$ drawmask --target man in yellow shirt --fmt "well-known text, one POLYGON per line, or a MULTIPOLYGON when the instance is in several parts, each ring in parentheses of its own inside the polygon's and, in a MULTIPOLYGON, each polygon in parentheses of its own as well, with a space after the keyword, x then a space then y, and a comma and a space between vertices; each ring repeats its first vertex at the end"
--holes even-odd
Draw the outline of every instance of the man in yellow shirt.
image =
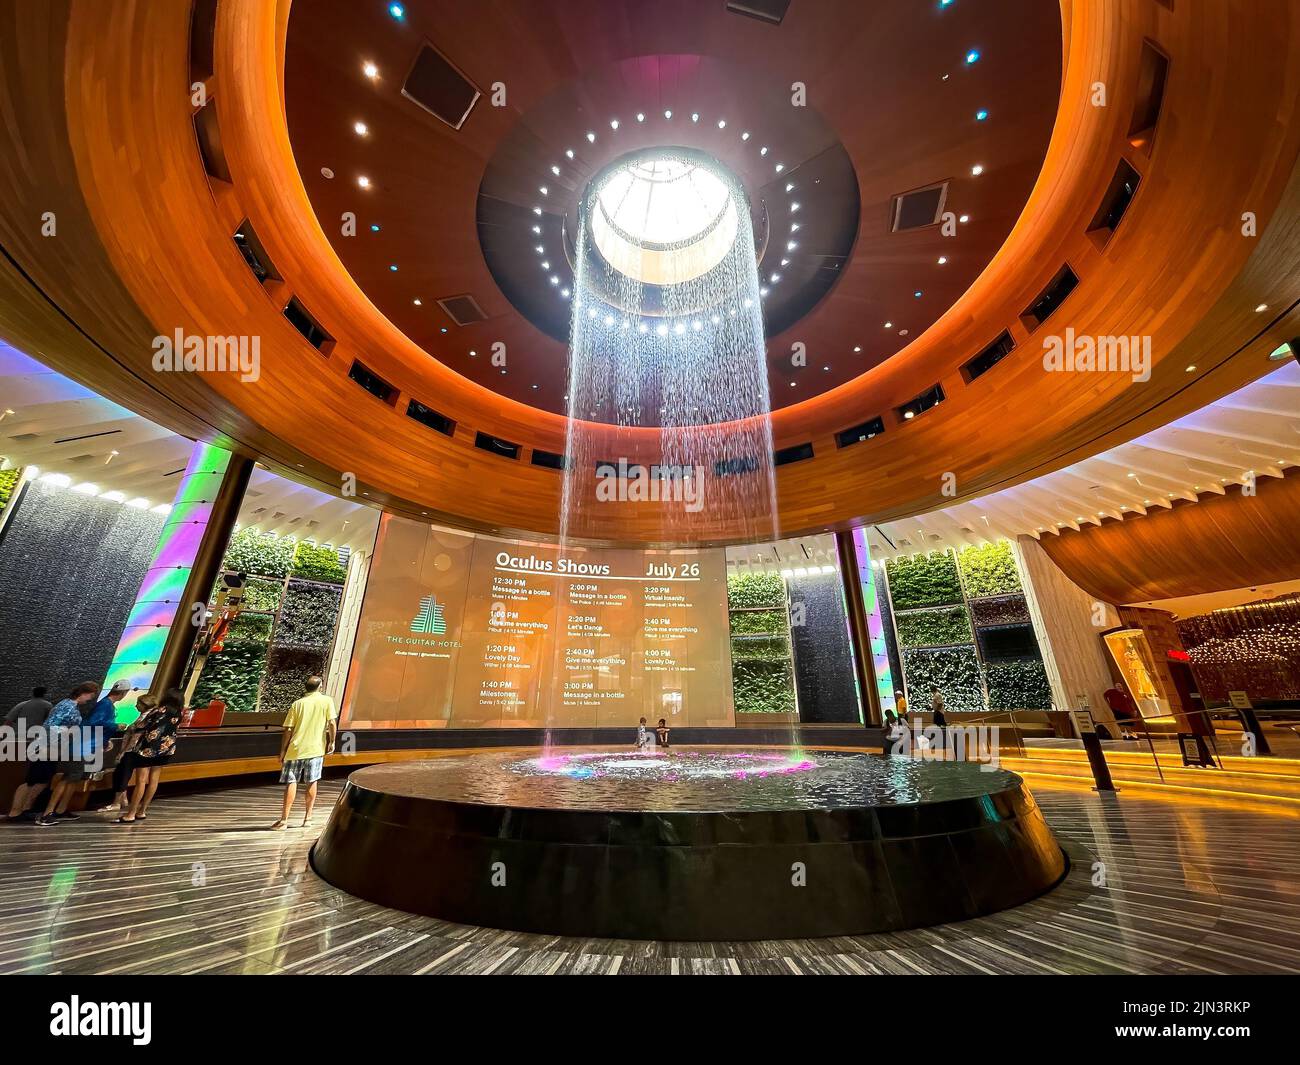
POLYGON ((286 829, 298 783, 306 784, 303 828, 308 825, 315 802, 324 756, 332 750, 335 742, 337 710, 332 699, 320 691, 322 677, 312 676, 305 683, 305 695, 294 703, 284 721, 280 758, 283 766, 281 780, 285 785, 281 818, 271 828, 278 830, 286 829))

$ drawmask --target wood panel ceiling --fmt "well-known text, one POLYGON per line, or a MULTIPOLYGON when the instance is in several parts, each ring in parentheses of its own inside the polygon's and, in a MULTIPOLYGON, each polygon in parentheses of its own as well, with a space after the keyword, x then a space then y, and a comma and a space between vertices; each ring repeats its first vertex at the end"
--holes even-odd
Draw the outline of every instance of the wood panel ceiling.
MULTIPOLYGON (((532 448, 563 451, 564 420, 486 389, 431 358, 369 300, 329 243, 299 173, 284 113, 283 63, 290 8, 286 0, 223 0, 217 5, 215 74, 207 81, 231 180, 209 179, 197 150, 190 92, 188 5, 112 0, 57 0, 0 9, 0 55, 6 70, 0 162, 0 333, 44 361, 179 432, 235 446, 336 493, 348 472, 371 503, 471 527, 550 534, 556 529, 560 477, 527 461, 532 448), (254 384, 218 374, 158 374, 151 366, 153 337, 178 328, 200 336, 249 333, 261 338, 261 376, 254 384), (263 286, 248 271, 230 235, 249 218, 284 280, 263 286), (291 295, 308 307, 335 339, 325 353, 310 348, 280 313, 291 295), (397 391, 386 405, 347 379, 355 359, 382 375, 397 391), (404 416, 412 397, 455 420, 455 434, 445 437, 404 416), (523 445, 513 462, 474 448, 480 430, 523 445), (58 217, 58 239, 43 237, 37 220, 50 210, 58 217)), ((771 416, 777 447, 812 442, 816 457, 780 469, 777 496, 784 535, 897 518, 989 493, 1080 460, 1230 393, 1268 370, 1267 351, 1299 332, 1300 183, 1294 176, 1300 145, 1300 19, 1294 5, 1155 4, 1145 0, 1066 0, 1061 101, 1041 174, 1009 238, 966 292, 921 336, 865 374, 771 416), (1043 340, 1068 328, 1080 335, 1149 337, 1155 361, 1151 376, 1044 373, 1043 340), (1146 41, 1169 57, 1169 75, 1155 136, 1131 137, 1146 41), (1142 174, 1141 186, 1115 234, 1103 245, 1087 233, 1121 157, 1142 174), (1080 282, 1045 325, 1025 325, 1020 314, 1067 261, 1080 282), (967 382, 961 365, 1006 329, 1017 349, 984 376, 967 382), (834 433, 879 413, 886 432, 864 443, 837 449, 834 433), (947 402, 907 422, 896 408, 939 381, 947 402)), ((658 524, 633 504, 609 504, 609 540, 634 541, 658 524)), ((836 54, 817 69, 828 88, 847 74, 852 58, 836 54)), ((700 540, 726 540, 733 531, 704 512, 700 540)), ((625 445, 630 460, 655 456, 653 435, 625 445)))
MULTIPOLYGON (((1001 0, 947 7, 910 0, 819 0, 792 4, 781 26, 771 26, 695 0, 629 4, 595 0, 549 3, 497 0, 467 6, 460 0, 412 4, 398 21, 380 5, 295 0, 289 19, 284 82, 290 139, 312 206, 336 254, 374 305, 426 352, 493 391, 556 412, 564 410, 566 348, 519 313, 494 282, 480 249, 474 204, 486 171, 496 174, 492 193, 519 205, 528 224, 570 214, 589 177, 624 152, 659 143, 705 150, 736 172, 779 230, 764 259, 764 278, 782 274, 787 289, 801 268, 818 269, 824 248, 811 234, 820 214, 833 212, 814 183, 818 157, 840 138, 856 171, 862 210, 849 261, 823 265, 838 274, 833 291, 812 313, 770 339, 772 404, 786 406, 842 384, 899 351, 945 313, 989 263, 1021 213, 1042 164, 1057 109, 1062 57, 1060 12, 1050 3, 1001 0), (462 127, 454 130, 403 95, 403 80, 423 42, 429 41, 485 93, 462 127), (949 239, 935 227, 891 233, 893 196, 948 181, 947 209, 968 218, 949 239), (435 298, 469 292, 477 297, 489 320, 462 328, 439 309, 435 298), (499 341, 511 353, 507 375, 483 356, 499 341), (338 221, 349 210, 361 223, 356 237, 344 236, 338 221), (808 350, 808 368, 801 371, 788 358, 796 341, 808 350), (801 223, 796 250, 785 252, 787 222, 801 223), (795 81, 807 86, 807 106, 790 105, 795 81)), ((542 297, 568 312, 550 272, 572 282, 565 261, 544 273, 535 266, 530 233, 518 248, 542 297)))

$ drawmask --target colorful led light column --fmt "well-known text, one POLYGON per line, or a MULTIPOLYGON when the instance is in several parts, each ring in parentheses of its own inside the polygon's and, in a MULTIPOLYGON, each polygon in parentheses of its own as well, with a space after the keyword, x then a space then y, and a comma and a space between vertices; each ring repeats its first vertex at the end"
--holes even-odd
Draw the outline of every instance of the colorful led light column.
MULTIPOLYGON (((871 657, 878 701, 881 712, 896 709, 895 690, 887 647, 883 621, 865 528, 856 528, 852 534, 858 580, 866 615, 871 657)), ((846 582, 849 577, 847 571, 845 576, 846 582)))
MULTIPOLYGON (((135 690, 118 705, 118 720, 128 722, 136 716, 134 705, 137 695, 153 687, 160 663, 168 656, 168 638, 174 627, 179 629, 172 643, 195 633, 187 588, 192 582, 197 561, 214 554, 213 541, 221 539, 214 553, 219 559, 230 533, 252 462, 233 458, 230 452, 210 444, 198 443, 194 448, 155 548, 153 559, 135 599, 104 685, 127 678, 135 690)), ((199 593, 197 601, 206 602, 206 593, 199 593)))

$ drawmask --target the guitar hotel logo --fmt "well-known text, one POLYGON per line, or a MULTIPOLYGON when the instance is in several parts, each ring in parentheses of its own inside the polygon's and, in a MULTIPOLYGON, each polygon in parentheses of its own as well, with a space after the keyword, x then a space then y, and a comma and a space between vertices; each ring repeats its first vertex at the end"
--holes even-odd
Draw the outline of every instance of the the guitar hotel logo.
POLYGON ((391 633, 385 639, 390 645, 397 645, 393 652, 399 656, 435 659, 450 659, 450 653, 461 646, 460 641, 445 639, 447 624, 443 606, 433 593, 420 598, 418 610, 409 623, 409 634, 391 633))
POLYGON ((437 602, 435 595, 430 594, 423 597, 420 601, 419 610, 410 625, 410 633, 424 635, 444 635, 446 631, 446 623, 443 612, 444 606, 437 602))

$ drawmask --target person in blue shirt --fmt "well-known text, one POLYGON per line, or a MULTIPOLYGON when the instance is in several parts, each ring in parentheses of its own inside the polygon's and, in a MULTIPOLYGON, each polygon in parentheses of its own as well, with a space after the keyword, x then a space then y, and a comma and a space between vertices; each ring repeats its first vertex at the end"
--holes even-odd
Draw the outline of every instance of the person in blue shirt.
MULTIPOLYGON (((36 824, 47 827, 57 824, 61 820, 75 820, 79 815, 66 811, 72 796, 94 762, 101 745, 117 733, 116 706, 132 689, 129 681, 119 680, 113 684, 108 693, 87 713, 82 713, 90 698, 77 700, 74 708, 76 719, 63 707, 72 700, 65 700, 56 705, 47 719, 52 746, 59 741, 55 729, 78 729, 77 745, 67 752, 68 757, 60 762, 44 814, 36 819, 36 824)), ((98 691, 98 685, 91 685, 90 697, 98 691)), ((77 690, 84 690, 87 685, 79 685, 77 690)))

